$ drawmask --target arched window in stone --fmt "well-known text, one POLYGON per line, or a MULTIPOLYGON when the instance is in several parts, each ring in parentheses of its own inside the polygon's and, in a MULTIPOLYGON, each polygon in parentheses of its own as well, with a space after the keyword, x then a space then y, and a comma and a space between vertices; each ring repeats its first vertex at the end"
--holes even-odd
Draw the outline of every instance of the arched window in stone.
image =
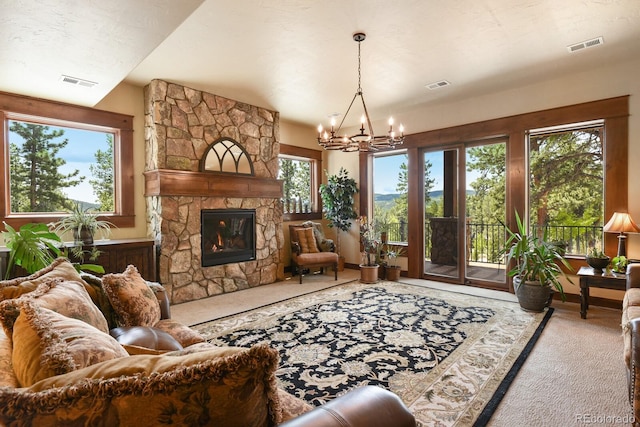
POLYGON ((250 175, 254 175, 253 165, 246 150, 235 141, 229 138, 220 138, 213 143, 204 154, 201 163, 201 171, 206 172, 216 172, 240 174, 250 175))

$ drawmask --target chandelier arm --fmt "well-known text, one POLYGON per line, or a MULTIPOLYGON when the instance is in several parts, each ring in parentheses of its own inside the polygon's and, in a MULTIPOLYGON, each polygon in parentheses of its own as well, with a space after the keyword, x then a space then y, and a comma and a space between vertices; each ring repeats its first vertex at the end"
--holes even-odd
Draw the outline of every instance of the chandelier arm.
POLYGON ((356 98, 360 93, 361 92, 356 92, 350 103, 348 108, 345 113, 335 133, 337 134, 340 130, 345 120, 348 115, 353 104, 356 98))
POLYGON ((367 123, 370 135, 373 140, 374 137, 374 133, 368 111, 365 102, 364 97, 362 92, 360 92, 360 95, 367 123))

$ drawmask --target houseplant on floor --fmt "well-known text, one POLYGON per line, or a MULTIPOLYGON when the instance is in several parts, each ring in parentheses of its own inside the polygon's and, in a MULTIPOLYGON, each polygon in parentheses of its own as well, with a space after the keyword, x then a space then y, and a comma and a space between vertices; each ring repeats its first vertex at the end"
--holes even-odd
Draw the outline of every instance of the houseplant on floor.
POLYGON ((358 219, 360 231, 360 239, 362 247, 362 262, 360 265, 361 277, 360 281, 364 283, 376 283, 378 279, 378 272, 379 266, 376 261, 381 247, 381 240, 377 238, 375 230, 375 225, 373 220, 369 220, 366 216, 363 216, 358 219))
POLYGON ((5 222, 3 222, 6 231, 2 232, 2 236, 7 247, 10 251, 9 256, 4 274, 4 279, 9 279, 15 266, 21 266, 29 275, 49 265, 54 259, 62 254, 61 248, 62 242, 59 236, 55 233, 49 230, 48 226, 43 223, 30 223, 22 225, 18 231, 5 222))
POLYGON ((344 258, 341 253, 340 238, 340 231, 349 231, 353 219, 358 218, 354 208, 354 196, 358 191, 356 181, 348 176, 348 172, 344 168, 340 168, 338 174, 332 175, 327 175, 327 184, 321 184, 319 189, 323 205, 323 211, 328 221, 328 226, 331 228, 336 227, 336 250, 339 256, 339 271, 344 270, 344 258))
POLYGON ((552 298, 554 288, 561 294, 562 302, 566 300, 562 284, 559 280, 559 276, 563 275, 568 281, 572 283, 562 269, 561 265, 571 272, 572 268, 563 257, 560 248, 547 240, 546 230, 542 238, 528 233, 517 211, 516 212, 517 231, 515 232, 505 227, 509 236, 504 249, 508 256, 508 262, 515 261, 515 265, 509 272, 509 276, 513 277, 514 289, 521 307, 526 310, 540 312, 548 306, 552 298))
POLYGON ((397 281, 400 279, 401 267, 397 263, 397 259, 399 256, 403 256, 406 248, 405 246, 388 244, 386 254, 388 259, 386 269, 386 280, 397 281))

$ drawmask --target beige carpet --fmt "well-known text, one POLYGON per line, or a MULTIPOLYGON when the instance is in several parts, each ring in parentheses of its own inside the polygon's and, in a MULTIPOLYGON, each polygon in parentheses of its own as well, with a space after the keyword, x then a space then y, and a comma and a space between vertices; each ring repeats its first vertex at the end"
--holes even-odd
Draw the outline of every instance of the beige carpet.
MULTIPOLYGON (((620 335, 620 311, 591 306, 586 320, 580 318, 578 304, 554 302, 555 311, 538 342, 488 424, 494 426, 542 426, 625 425, 622 421, 630 417, 631 412, 626 395, 626 382, 622 356, 622 339, 620 335)), ((262 305, 336 285, 331 275, 307 276, 303 285, 291 280, 193 302, 172 306, 173 317, 188 324, 195 324, 247 310, 262 305)), ((515 300, 514 296, 507 293, 416 279, 402 279, 409 283, 496 298, 515 300)), ((358 271, 346 270, 340 274, 339 284, 358 277, 358 271)))

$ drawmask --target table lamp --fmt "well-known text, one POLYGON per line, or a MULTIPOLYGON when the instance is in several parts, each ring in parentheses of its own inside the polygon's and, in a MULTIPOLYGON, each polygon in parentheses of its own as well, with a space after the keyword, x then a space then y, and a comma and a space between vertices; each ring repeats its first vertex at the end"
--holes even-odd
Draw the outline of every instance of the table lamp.
POLYGON ((611 218, 604 227, 602 231, 609 233, 618 233, 618 257, 622 256, 626 256, 626 233, 636 233, 640 232, 640 228, 633 220, 628 213, 614 212, 611 218))

